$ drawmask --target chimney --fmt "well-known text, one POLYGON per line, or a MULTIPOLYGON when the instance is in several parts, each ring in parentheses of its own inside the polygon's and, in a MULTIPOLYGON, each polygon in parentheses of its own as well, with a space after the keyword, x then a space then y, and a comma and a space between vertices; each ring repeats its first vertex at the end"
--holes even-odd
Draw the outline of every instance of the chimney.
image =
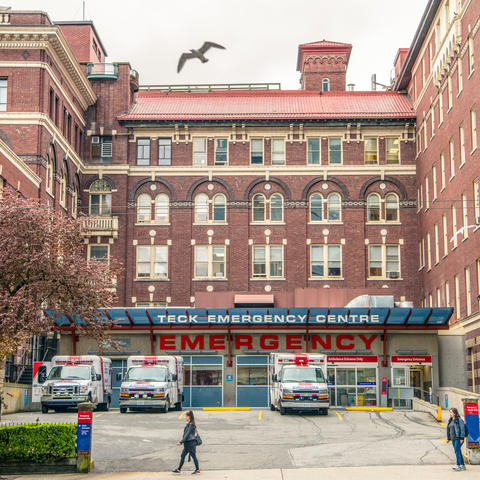
POLYGON ((346 91, 346 73, 352 46, 351 44, 342 43, 323 40, 322 41, 304 44, 299 45, 297 64, 297 70, 301 72, 301 87, 303 90, 324 91, 346 91))

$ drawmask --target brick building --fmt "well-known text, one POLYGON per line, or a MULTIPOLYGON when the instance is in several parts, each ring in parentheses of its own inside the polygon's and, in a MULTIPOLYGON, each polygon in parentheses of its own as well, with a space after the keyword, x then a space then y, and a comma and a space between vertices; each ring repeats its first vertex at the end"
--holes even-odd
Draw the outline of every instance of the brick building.
MULTIPOLYGON (((278 308, 283 310, 320 307, 343 308, 359 295, 382 296, 390 302, 411 302, 415 306, 449 307, 451 302, 431 303, 429 294, 436 284, 426 272, 419 275, 418 250, 422 251, 428 212, 421 216, 418 203, 429 196, 416 188, 418 178, 425 178, 426 156, 434 147, 420 152, 417 118, 420 103, 429 97, 417 97, 411 86, 418 42, 426 39, 417 35, 411 50, 401 49, 397 58, 395 88, 390 91, 346 92, 346 73, 352 45, 324 40, 299 46, 297 68, 301 75, 301 90, 286 91, 273 84, 205 88, 194 86, 184 91, 139 86, 139 75, 126 63, 105 63, 106 52, 92 22, 52 22, 45 13, 0 11, 2 46, 0 66, 0 173, 3 183, 73 214, 87 214, 86 256, 100 259, 119 258, 126 271, 118 286, 119 307, 126 309, 191 309, 278 308)), ((428 308, 416 317, 413 311, 403 318, 400 328, 416 325, 415 335, 395 331, 387 348, 387 333, 378 328, 384 344, 372 347, 384 370, 375 370, 375 376, 394 376, 391 358, 398 353, 424 355, 430 362, 418 377, 405 375, 422 390, 441 384, 437 335, 431 336, 436 312, 428 308), (429 328, 428 339, 421 330, 429 328)), ((130 334, 125 344, 137 342, 141 354, 170 350, 152 328, 143 339, 130 334)), ((67 354, 94 347, 66 330, 59 350, 67 354)), ((362 353, 361 330, 352 329, 351 353, 362 353)), ((440 5, 432 0, 425 15, 429 18, 440 5)), ((310 348, 309 330, 299 348, 310 348)), ((337 351, 324 345, 319 351, 337 351)), ((223 400, 234 402, 230 392, 223 400)))

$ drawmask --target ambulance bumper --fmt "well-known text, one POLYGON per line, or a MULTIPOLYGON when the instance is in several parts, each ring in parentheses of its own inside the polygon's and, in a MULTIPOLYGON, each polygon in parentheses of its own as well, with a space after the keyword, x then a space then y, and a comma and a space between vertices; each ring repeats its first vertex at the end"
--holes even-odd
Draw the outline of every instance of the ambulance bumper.
POLYGON ((141 399, 143 400, 135 399, 120 399, 120 407, 141 408, 146 408, 144 409, 152 408, 163 407, 167 404, 165 399, 141 399))
POLYGON ((318 409, 323 408, 321 409, 328 408, 330 406, 328 401, 314 401, 310 402, 300 401, 291 401, 281 400, 281 407, 301 410, 318 409))

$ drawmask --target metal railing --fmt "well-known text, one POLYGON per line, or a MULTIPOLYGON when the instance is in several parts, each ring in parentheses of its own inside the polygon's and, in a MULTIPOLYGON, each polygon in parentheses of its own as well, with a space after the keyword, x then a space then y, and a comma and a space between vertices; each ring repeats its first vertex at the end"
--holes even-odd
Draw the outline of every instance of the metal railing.
POLYGON ((90 216, 85 219, 85 228, 93 232, 104 231, 118 231, 118 217, 102 216, 90 216))
POLYGON ((439 395, 435 394, 430 390, 426 391, 417 387, 413 387, 414 393, 414 397, 429 403, 436 405, 440 405, 440 399, 439 395))
POLYGON ((281 83, 235 83, 229 84, 192 84, 164 85, 148 85, 140 86, 138 90, 145 90, 149 91, 152 90, 170 92, 200 92, 223 91, 227 90, 230 91, 242 91, 265 90, 281 90, 281 83))

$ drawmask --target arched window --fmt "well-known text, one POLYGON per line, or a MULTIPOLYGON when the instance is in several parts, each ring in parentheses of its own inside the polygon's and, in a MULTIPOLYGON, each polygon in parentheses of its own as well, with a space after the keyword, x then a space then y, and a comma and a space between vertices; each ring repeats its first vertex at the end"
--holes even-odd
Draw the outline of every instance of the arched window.
POLYGON ((265 196, 262 194, 255 194, 253 198, 253 222, 264 222, 266 218, 265 217, 265 196))
POLYGON ((137 199, 137 222, 142 223, 151 222, 151 199, 150 195, 146 194, 141 194, 137 199))
POLYGON ((315 193, 310 196, 310 222, 318 222, 323 220, 323 199, 322 195, 318 193, 315 193))
POLYGON ((330 82, 328 78, 324 78, 322 81, 322 91, 327 92, 330 90, 330 82))
POLYGON ((225 195, 221 194, 216 194, 213 199, 213 222, 226 222, 226 199, 225 195))
POLYGON ((50 193, 53 193, 53 162, 49 154, 47 154, 46 178, 46 191, 50 193))
POLYGON ((205 194, 200 194, 195 197, 195 222, 208 222, 208 214, 209 210, 208 205, 208 196, 205 194))
POLYGON ((385 217, 386 221, 390 221, 395 222, 399 221, 399 200, 398 196, 394 193, 388 193, 385 198, 385 217))
POLYGON ((105 179, 99 179, 94 181, 91 185, 89 189, 90 196, 90 200, 89 211, 90 215, 109 216, 111 215, 111 199, 112 197, 111 192, 111 188, 109 184, 105 179))
POLYGON ((270 221, 275 222, 283 222, 283 198, 281 194, 275 192, 270 198, 270 221))
POLYGON ((328 221, 341 221, 341 196, 337 193, 331 193, 327 199, 327 217, 328 221))
POLYGON ((377 193, 373 193, 367 196, 367 222, 373 222, 380 221, 381 217, 380 212, 380 197, 377 193))
POLYGON ((169 219, 169 197, 165 194, 159 194, 155 199, 155 221, 159 223, 168 223, 169 219))

